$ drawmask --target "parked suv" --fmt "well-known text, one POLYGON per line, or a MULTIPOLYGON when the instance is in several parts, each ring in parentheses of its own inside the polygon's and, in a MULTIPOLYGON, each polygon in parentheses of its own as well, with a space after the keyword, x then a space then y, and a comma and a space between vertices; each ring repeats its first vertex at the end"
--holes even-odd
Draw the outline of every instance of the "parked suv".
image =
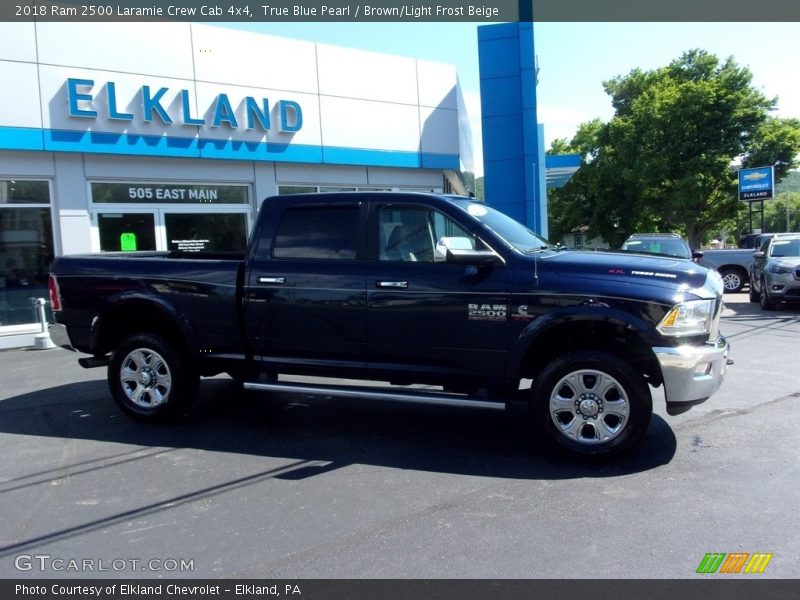
POLYGON ((631 252, 671 256, 672 257, 696 260, 702 257, 703 253, 699 251, 692 251, 686 241, 679 235, 672 233, 635 233, 628 237, 620 248, 625 251, 631 252))
POLYGON ((750 302, 759 302, 764 310, 773 310, 780 302, 795 302, 800 303, 800 234, 777 234, 764 240, 761 246, 753 255, 753 260, 750 270, 750 302))

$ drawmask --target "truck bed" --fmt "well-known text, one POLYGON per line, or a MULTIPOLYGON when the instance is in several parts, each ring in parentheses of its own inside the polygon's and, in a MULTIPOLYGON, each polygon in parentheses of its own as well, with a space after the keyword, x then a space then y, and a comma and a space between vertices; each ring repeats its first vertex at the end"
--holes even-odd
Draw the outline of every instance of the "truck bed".
POLYGON ((128 252, 57 257, 54 268, 59 274, 58 282, 63 296, 69 304, 64 314, 74 348, 84 352, 94 354, 97 341, 92 339, 91 323, 100 306, 104 307, 99 319, 114 320, 114 310, 147 301, 163 307, 165 320, 179 313, 185 330, 191 331, 200 353, 207 356, 218 354, 240 354, 244 352, 240 336, 237 295, 237 283, 243 274, 244 253, 213 253, 128 252))

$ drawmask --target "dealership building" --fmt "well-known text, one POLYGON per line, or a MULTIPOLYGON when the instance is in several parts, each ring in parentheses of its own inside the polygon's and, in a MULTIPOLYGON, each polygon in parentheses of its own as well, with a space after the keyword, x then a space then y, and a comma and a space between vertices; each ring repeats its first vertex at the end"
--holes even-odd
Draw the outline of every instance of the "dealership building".
POLYGON ((243 250, 261 200, 272 195, 312 191, 357 190, 397 190, 465 193, 462 173, 473 171, 471 135, 454 65, 444 64, 191 23, 29 23, 0 23, 0 348, 28 344, 36 330, 33 298, 46 297, 46 276, 54 256, 90 252, 141 250, 243 250))
MULTIPOLYGON (((243 250, 261 202, 269 196, 314 191, 377 190, 468 193, 464 175, 473 173, 471 131, 454 65, 271 36, 194 23, 1 23, 0 28, 0 348, 30 345, 39 331, 34 300, 47 297, 47 275, 55 256, 91 252, 150 250, 243 250)), ((546 188, 563 184, 578 167, 579 157, 545 157, 536 104, 537 63, 531 22, 479 26, 478 39, 486 201, 547 237, 546 188)))

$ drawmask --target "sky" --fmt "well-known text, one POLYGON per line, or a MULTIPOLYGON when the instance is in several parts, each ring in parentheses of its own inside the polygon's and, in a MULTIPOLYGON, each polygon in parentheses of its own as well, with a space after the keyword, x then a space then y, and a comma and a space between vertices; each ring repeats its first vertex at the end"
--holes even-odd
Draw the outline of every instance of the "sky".
MULTIPOLYGON (((538 23, 534 23, 534 44, 540 70, 537 90, 539 122, 544 124, 546 148, 555 137, 571 139, 580 124, 598 118, 607 122, 613 115, 610 99, 603 89, 602 82, 638 68, 647 70, 665 66, 688 50, 696 48, 706 50, 722 59, 732 56, 740 66, 747 66, 753 74, 753 85, 769 97, 778 97, 778 108, 774 116, 800 118, 800 79, 797 72, 800 59, 800 23, 538 23)), ((218 24, 267 34, 413 57, 456 65, 473 131, 476 176, 483 174, 480 126, 480 98, 477 41, 477 23, 276 23, 259 22, 218 24)))

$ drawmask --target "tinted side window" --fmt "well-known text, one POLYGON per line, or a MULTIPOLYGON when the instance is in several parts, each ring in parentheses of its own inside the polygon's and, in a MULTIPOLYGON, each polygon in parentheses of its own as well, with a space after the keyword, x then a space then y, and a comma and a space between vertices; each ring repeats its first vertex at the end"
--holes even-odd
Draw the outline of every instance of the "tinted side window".
POLYGON ((437 211, 420 207, 398 207, 389 205, 380 207, 378 217, 378 233, 379 261, 445 262, 447 249, 486 249, 485 245, 473 235, 467 232, 449 217, 437 211))
POLYGON ((434 262, 434 250, 435 244, 429 210, 422 208, 417 208, 384 206, 379 209, 379 260, 395 261, 434 262))
POLYGON ((273 258, 329 259, 350 260, 356 259, 358 243, 359 206, 343 206, 341 207, 306 207, 289 209, 284 213, 276 234, 273 250, 273 258))

